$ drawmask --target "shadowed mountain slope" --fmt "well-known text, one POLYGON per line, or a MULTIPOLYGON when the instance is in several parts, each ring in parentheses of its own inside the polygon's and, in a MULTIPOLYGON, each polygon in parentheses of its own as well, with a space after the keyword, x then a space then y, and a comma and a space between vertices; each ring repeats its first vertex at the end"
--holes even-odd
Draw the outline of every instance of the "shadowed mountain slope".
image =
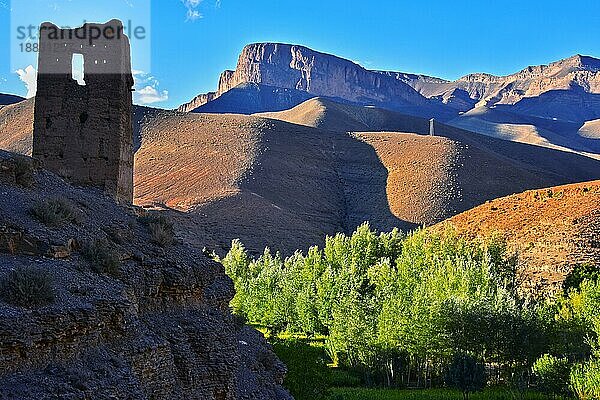
MULTIPOLYGON (((224 250, 233 238, 241 238, 254 251, 266 246, 291 252, 321 242, 325 234, 351 231, 364 221, 371 221, 375 229, 388 230, 396 226, 406 230, 424 224, 432 224, 495 198, 532 189, 600 178, 600 165, 598 161, 575 154, 491 138, 437 123, 435 137, 425 135, 429 121, 384 110, 337 104, 325 99, 313 99, 293 110, 269 115, 274 118, 284 116, 295 123, 257 116, 184 113, 136 107, 134 117, 137 153, 135 168, 135 200, 137 204, 173 208, 181 211, 176 217, 182 225, 189 241, 197 245, 224 250), (336 131, 336 125, 355 132, 336 131)), ((5 148, 20 147, 31 135, 31 100, 7 115, 7 120, 0 119, 0 138, 5 148)))
POLYGON ((212 101, 193 110, 198 113, 220 113, 253 114, 268 111, 276 111, 288 109, 308 99, 312 96, 306 92, 287 88, 281 88, 251 83, 242 83, 212 101))
POLYGON ((19 96, 8 94, 4 94, 0 93, 0 107, 7 105, 14 104, 20 102, 24 100, 24 98, 19 96))

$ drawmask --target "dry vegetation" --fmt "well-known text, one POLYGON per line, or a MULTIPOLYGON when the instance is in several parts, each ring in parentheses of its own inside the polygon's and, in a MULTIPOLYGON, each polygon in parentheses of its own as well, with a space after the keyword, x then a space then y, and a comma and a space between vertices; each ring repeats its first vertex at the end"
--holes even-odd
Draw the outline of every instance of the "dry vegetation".
POLYGON ((4 301, 10 304, 22 307, 33 307, 46 305, 53 302, 55 297, 52 277, 47 272, 35 267, 21 267, 10 272, 0 279, 0 298, 4 301))

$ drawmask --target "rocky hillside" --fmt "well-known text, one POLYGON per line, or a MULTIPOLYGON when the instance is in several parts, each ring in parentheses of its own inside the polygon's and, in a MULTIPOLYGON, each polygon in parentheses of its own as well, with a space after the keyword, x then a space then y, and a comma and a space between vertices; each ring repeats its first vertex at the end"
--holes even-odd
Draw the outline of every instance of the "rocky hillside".
MULTIPOLYGON (((387 76, 394 76, 399 80, 410 85, 427 98, 437 98, 449 106, 465 112, 476 106, 518 105, 515 109, 534 116, 531 101, 546 93, 562 91, 574 93, 578 90, 588 95, 600 94, 600 60, 590 57, 576 55, 572 57, 545 65, 528 67, 514 74, 503 76, 497 76, 481 73, 471 74, 452 82, 430 77, 399 73, 381 72, 387 76), (465 100, 464 104, 458 100, 465 100)), ((593 106, 598 100, 593 96, 589 96, 583 109, 560 110, 545 102, 543 110, 537 110, 536 115, 541 117, 556 118, 573 121, 594 119, 600 116, 598 108, 593 106)))
MULTIPOLYGON (((428 120, 381 109, 337 103, 321 98, 310 100, 291 110, 257 116, 184 113, 137 107, 134 116, 136 131, 135 200, 137 204, 152 207, 166 207, 183 211, 173 215, 185 233, 186 242, 224 252, 233 238, 242 238, 251 250, 258 251, 267 245, 280 250, 291 251, 320 243, 326 234, 351 231, 368 219, 376 229, 388 230, 396 226, 406 230, 424 224, 429 225, 498 197, 533 189, 600 178, 600 162, 576 154, 490 138, 438 123, 435 137, 428 136, 428 120)), ((15 150, 30 142, 32 109, 31 100, 12 107, 4 130, 0 131, 1 144, 6 148, 15 150)), ((21 148, 26 155, 30 148, 21 148)))
POLYGON ((437 138, 423 135, 429 128, 426 120, 370 108, 363 114, 346 105, 339 105, 326 100, 313 99, 290 111, 262 116, 225 115, 162 112, 142 122, 142 145, 136 156, 136 201, 142 204, 162 204, 188 212, 180 215, 181 223, 189 225, 191 242, 217 249, 226 249, 231 239, 240 237, 254 251, 266 246, 291 251, 321 242, 325 234, 352 230, 368 219, 376 229, 386 230, 396 226, 407 229, 424 224, 432 224, 495 198, 530 189, 600 178, 600 162, 575 154, 489 138, 440 124, 437 138), (345 121, 354 133, 334 130, 340 121, 345 121), (198 238, 211 238, 211 242, 198 242, 198 238))
POLYGON ((285 369, 260 334, 235 320, 229 311, 228 304, 233 295, 233 285, 220 265, 210 260, 181 240, 180 227, 171 225, 169 213, 148 213, 136 208, 122 208, 98 191, 72 187, 49 172, 36 168, 31 159, 0 152, 0 377, 1 397, 9 399, 116 399, 291 399, 281 385, 285 369))
MULTIPOLYGON (((208 102, 217 99, 227 92, 244 84, 248 83, 304 92, 311 97, 323 96, 361 104, 382 106, 410 113, 428 113, 435 115, 442 113, 442 109, 416 92, 412 87, 399 80, 370 71, 348 60, 331 55, 318 52, 302 46, 273 43, 259 43, 246 46, 241 52, 235 71, 226 71, 221 75, 217 92, 200 95, 189 103, 181 106, 179 111, 194 111, 208 102)), ((300 103, 288 104, 288 109, 300 103)), ((255 112, 277 110, 256 110, 255 112)), ((208 112, 215 112, 214 108, 208 112)))
POLYGON ((580 130, 587 132, 585 125, 590 121, 600 118, 600 60, 592 57, 577 55, 572 57, 545 65, 528 67, 517 73, 506 76, 496 76, 488 74, 472 74, 452 82, 424 76, 384 72, 385 76, 393 76, 410 85, 425 97, 439 101, 448 107, 465 113, 450 121, 452 125, 487 135, 551 147, 567 148, 594 154, 600 154, 600 142, 597 136, 580 135, 580 130))
POLYGON ((453 217, 449 221, 460 233, 470 236, 487 236, 493 233, 499 233, 506 237, 512 248, 518 252, 525 267, 526 282, 533 288, 540 287, 557 290, 570 272, 575 268, 585 266, 596 268, 600 267, 600 181, 589 182, 530 191, 494 200, 474 209, 453 217))

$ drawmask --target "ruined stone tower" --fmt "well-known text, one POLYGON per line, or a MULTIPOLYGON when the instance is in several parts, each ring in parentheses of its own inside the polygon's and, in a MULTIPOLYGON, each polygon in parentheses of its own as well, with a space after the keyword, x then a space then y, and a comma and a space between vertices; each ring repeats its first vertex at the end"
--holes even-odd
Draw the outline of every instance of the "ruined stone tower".
POLYGON ((121 203, 131 203, 133 199, 133 175, 132 78, 129 40, 123 31, 123 24, 117 20, 112 20, 105 24, 88 24, 76 29, 59 29, 56 25, 49 23, 41 24, 40 33, 38 75, 34 125, 33 157, 41 160, 46 168, 62 176, 74 184, 100 188, 121 203), (83 57, 84 86, 73 78, 73 59, 83 57))

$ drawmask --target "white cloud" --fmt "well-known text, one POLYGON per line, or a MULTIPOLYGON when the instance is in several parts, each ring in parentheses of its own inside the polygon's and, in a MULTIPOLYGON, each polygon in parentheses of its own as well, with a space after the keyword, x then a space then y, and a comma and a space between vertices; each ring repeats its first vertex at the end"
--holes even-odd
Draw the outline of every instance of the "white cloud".
POLYGON ((155 88, 151 86, 148 86, 136 91, 136 101, 138 104, 145 105, 152 104, 168 100, 169 96, 167 90, 159 91, 155 88))
POLYGON ((155 77, 144 72, 145 71, 134 70, 133 73, 136 91, 134 93, 134 103, 142 105, 147 105, 165 101, 169 99, 169 94, 168 90, 160 90, 160 82, 155 77))
POLYGON ((187 9, 186 21, 194 21, 203 17, 201 13, 197 10, 203 0, 181 0, 184 5, 187 9))
POLYGON ((26 97, 30 98, 34 97, 37 91, 37 71, 31 64, 24 69, 18 69, 16 72, 21 80, 25 85, 27 89, 27 93, 26 97))

